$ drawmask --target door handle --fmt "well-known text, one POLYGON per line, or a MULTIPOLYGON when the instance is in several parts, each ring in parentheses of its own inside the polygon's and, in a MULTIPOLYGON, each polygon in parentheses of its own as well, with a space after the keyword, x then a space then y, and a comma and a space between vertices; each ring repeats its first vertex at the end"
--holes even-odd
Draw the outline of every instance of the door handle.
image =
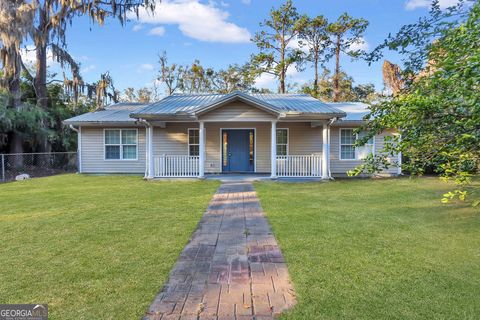
POLYGON ((233 155, 230 153, 228 153, 228 156, 231 157, 233 155))

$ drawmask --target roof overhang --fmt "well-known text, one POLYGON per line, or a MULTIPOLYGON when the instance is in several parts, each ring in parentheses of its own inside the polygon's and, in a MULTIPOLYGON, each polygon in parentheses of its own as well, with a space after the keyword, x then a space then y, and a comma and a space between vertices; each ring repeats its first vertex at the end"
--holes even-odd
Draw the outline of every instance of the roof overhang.
POLYGON ((67 125, 82 126, 97 126, 101 127, 110 126, 130 126, 135 127, 140 125, 135 122, 137 121, 63 121, 63 124, 67 125))
POLYGON ((301 113, 293 112, 295 113, 290 113, 286 112, 288 113, 282 113, 279 117, 279 119, 284 120, 304 120, 308 121, 315 120, 326 120, 336 118, 341 118, 346 116, 346 114, 344 113, 301 113))

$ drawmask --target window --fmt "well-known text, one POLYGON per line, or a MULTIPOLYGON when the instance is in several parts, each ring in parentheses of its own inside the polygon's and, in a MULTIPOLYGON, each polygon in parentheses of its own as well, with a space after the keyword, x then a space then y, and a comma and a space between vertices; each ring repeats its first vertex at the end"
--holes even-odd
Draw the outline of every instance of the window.
POLYGON ((354 129, 340 129, 340 160, 360 160, 366 158, 370 154, 374 154, 374 137, 370 138, 365 145, 359 147, 355 147, 356 140, 365 136, 366 133, 362 132, 358 135, 354 134, 354 129))
MULTIPOLYGON (((362 146, 356 147, 357 159, 365 159, 368 155, 373 154, 374 154, 374 137, 372 137, 362 146)), ((366 132, 361 132, 358 134, 358 138, 362 138, 366 136, 366 132)))
POLYGON ((188 129, 188 140, 189 156, 199 156, 199 129, 188 129))
POLYGON ((137 129, 105 129, 104 132, 105 158, 107 160, 137 160, 137 136, 138 132, 137 129))
POLYGON ((284 156, 288 155, 288 129, 277 129, 276 134, 276 152, 278 156, 284 156))

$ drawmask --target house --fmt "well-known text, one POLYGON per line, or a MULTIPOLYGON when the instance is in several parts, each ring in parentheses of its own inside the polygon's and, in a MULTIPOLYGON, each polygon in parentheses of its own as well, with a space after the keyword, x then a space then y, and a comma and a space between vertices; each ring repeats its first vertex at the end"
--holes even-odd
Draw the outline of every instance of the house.
MULTIPOLYGON (((336 176, 345 175, 347 171, 362 163, 362 159, 369 153, 381 152, 385 135, 393 135, 394 131, 388 131, 374 137, 363 147, 354 146, 357 137, 353 130, 363 123, 362 117, 368 112, 367 105, 356 103, 324 103, 308 95, 300 94, 250 94, 236 92, 228 94, 216 94, 172 95, 152 104, 118 103, 100 110, 71 118, 63 122, 78 132, 79 173, 144 173, 146 178, 175 177, 203 177, 207 174, 226 173, 268 173, 273 177, 314 177, 327 179, 336 176)), ((401 172, 394 167, 385 172, 391 176, 401 172)), ((393 164, 399 159, 391 159, 393 164)))

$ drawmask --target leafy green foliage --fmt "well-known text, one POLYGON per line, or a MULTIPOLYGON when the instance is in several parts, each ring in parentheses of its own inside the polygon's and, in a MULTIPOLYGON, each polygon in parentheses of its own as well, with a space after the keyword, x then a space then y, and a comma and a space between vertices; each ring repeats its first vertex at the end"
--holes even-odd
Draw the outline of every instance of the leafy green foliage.
MULTIPOLYGON (((473 199, 478 187, 469 186, 473 176, 480 170, 480 41, 480 3, 471 6, 467 20, 459 20, 453 29, 450 24, 441 23, 430 26, 440 35, 435 42, 426 45, 428 61, 424 62, 425 68, 414 77, 411 82, 401 93, 390 100, 374 106, 367 129, 373 134, 388 128, 399 128, 403 139, 396 141, 387 141, 385 145, 386 153, 403 152, 405 160, 404 168, 414 174, 422 174, 429 170, 440 173, 444 180, 456 182, 459 188, 445 195, 442 201, 447 202, 457 199, 463 201, 471 197, 473 205, 479 203, 473 199)), ((410 35, 414 44, 419 43, 414 27, 410 27, 412 31, 410 35)), ((449 17, 453 12, 448 11, 444 14, 449 17)), ((424 52, 420 49, 415 52, 424 52)))
POLYGON ((291 45, 304 28, 307 22, 307 17, 300 15, 291 0, 287 0, 280 8, 271 10, 269 18, 259 25, 264 29, 256 33, 252 40, 261 52, 251 57, 251 63, 258 74, 267 73, 275 75, 279 80, 279 93, 286 93, 286 74, 288 69, 294 65, 298 70, 304 58, 301 50, 291 45))

